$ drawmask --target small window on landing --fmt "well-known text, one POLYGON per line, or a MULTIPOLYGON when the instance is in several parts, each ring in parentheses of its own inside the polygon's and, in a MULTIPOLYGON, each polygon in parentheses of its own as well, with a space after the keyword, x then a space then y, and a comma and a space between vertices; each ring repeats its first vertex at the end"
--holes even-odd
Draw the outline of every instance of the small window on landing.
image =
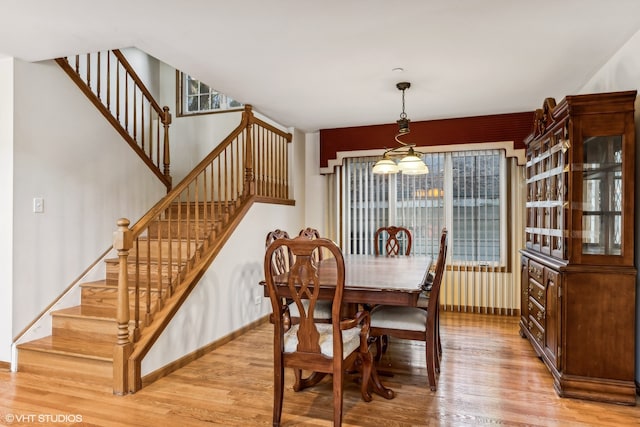
POLYGON ((178 87, 179 89, 177 110, 179 115, 186 115, 233 111, 243 109, 244 105, 228 96, 217 91, 205 83, 195 79, 185 73, 177 72, 178 87))

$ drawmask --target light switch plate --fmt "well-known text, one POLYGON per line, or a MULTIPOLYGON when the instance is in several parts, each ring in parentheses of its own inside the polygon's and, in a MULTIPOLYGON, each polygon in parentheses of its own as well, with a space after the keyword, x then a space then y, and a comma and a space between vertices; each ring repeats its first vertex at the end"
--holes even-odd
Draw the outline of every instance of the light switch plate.
POLYGON ((36 213, 43 213, 44 211, 44 202, 43 198, 39 197, 37 197, 33 199, 33 212, 36 213))

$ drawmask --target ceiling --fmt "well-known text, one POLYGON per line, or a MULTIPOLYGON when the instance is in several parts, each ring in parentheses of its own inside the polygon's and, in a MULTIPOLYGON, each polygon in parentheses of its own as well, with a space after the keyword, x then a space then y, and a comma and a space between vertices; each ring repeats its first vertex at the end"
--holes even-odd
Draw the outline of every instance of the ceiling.
POLYGON ((406 113, 412 121, 529 111, 540 107, 544 98, 575 94, 640 28, 640 0, 539 0, 535 1, 479 0, 272 0, 215 1, 207 0, 114 0, 93 3, 82 0, 9 0, 0 5, 0 56, 12 56, 30 62, 106 49, 136 47, 216 88, 284 125, 307 131, 330 128, 393 123, 401 112, 401 95, 394 85, 400 81, 412 82, 406 93, 406 113))

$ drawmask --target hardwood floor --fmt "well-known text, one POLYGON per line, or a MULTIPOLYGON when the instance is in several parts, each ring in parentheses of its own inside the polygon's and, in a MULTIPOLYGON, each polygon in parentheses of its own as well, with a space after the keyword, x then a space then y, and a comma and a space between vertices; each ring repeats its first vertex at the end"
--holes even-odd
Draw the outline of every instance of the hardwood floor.
MULTIPOLYGON (((640 425, 640 406, 632 407, 560 398, 553 392, 552 378, 527 341, 519 337, 516 318, 444 312, 440 318, 444 355, 437 393, 429 391, 424 364, 424 343, 391 340, 389 352, 382 358, 379 369, 394 374, 383 378, 383 382, 397 393, 395 399, 388 401, 375 394, 371 403, 362 402, 356 383, 348 380, 345 389, 343 425, 348 426, 376 425, 393 426, 471 426, 480 425, 531 426, 618 426, 640 425)), ((80 381, 56 380, 30 373, 11 373, 0 365, 0 425, 69 425, 114 426, 200 426, 204 425, 249 426, 272 425, 272 345, 270 324, 262 324, 257 328, 133 394, 122 397, 112 395, 110 390, 80 381)), ((286 372, 283 417, 283 426, 331 426, 332 402, 330 379, 326 379, 316 387, 297 393, 292 390, 293 372, 286 372)))

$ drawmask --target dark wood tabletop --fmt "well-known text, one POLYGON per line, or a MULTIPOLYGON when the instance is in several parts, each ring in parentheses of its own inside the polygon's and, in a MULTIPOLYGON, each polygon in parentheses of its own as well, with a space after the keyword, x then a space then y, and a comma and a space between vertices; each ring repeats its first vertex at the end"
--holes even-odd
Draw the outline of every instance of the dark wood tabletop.
MULTIPOLYGON (((397 305, 406 306, 416 306, 422 285, 433 260, 427 256, 398 256, 392 257, 368 255, 345 255, 345 285, 343 297, 343 302, 348 303, 397 305)), ((333 293, 330 285, 323 293, 322 282, 335 283, 336 270, 334 257, 320 261, 319 274, 321 289, 321 298, 331 299, 333 293)), ((275 279, 285 285, 287 276, 284 274, 275 279)), ((287 296, 285 287, 280 287, 283 297, 287 296)), ((267 290, 265 286, 265 295, 267 295, 267 290)))

